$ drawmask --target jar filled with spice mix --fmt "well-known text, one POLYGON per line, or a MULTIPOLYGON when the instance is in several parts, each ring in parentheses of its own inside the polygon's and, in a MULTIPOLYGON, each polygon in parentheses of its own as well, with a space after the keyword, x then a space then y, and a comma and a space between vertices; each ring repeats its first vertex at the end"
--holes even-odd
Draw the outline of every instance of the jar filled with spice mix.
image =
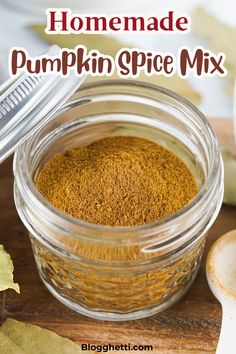
MULTIPOLYGON (((206 118, 188 101, 163 88, 133 81, 102 81, 82 86, 68 99, 73 85, 72 79, 69 87, 50 85, 50 96, 45 89, 35 101, 31 99, 31 109, 27 113, 31 118, 17 133, 23 135, 14 158, 15 187, 14 192, 16 207, 22 221, 28 229, 35 259, 41 279, 52 294, 60 301, 77 312, 98 319, 116 321, 138 319, 152 315, 167 308, 177 301, 188 289, 196 276, 202 257, 206 235, 221 207, 223 191, 223 167, 216 138, 206 118), (58 102, 67 100, 58 110, 58 102)), ((7 155, 19 144, 13 139, 18 129, 12 124, 11 140, 6 137, 7 155)))

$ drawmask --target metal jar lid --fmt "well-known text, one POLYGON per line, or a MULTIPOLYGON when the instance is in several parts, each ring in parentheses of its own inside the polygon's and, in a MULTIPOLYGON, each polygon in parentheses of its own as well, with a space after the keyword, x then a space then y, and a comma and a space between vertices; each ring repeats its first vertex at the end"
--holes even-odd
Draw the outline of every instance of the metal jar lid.
MULTIPOLYGON (((77 77, 72 71, 69 76, 65 78, 55 74, 36 76, 31 76, 24 73, 16 78, 8 80, 0 89, 0 163, 6 159, 11 153, 58 111, 58 110, 67 100, 80 86, 86 77, 77 77)), ((56 55, 60 52, 60 47, 53 45, 49 50, 50 56, 56 55)))

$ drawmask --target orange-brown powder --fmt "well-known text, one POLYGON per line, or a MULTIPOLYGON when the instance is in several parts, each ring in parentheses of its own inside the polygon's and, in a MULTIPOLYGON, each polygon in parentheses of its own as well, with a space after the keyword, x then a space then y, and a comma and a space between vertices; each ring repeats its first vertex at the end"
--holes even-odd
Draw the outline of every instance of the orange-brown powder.
POLYGON ((64 153, 58 154, 49 160, 39 174, 36 183, 37 187, 44 197, 50 201, 54 206, 76 218, 92 223, 113 226, 131 226, 151 223, 174 213, 193 199, 197 192, 197 186, 193 175, 184 162, 173 153, 160 145, 142 138, 134 137, 117 136, 102 139, 95 142, 86 147, 81 147, 68 150, 64 153))

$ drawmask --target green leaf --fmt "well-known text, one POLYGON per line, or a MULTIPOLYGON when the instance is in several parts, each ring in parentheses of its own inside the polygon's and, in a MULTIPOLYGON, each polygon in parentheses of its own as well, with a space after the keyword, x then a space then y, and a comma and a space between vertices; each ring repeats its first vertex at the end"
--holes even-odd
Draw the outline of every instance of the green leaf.
POLYGON ((199 35, 206 38, 209 41, 210 49, 216 52, 222 52, 226 55, 225 66, 229 72, 226 77, 222 78, 226 83, 225 89, 228 94, 233 95, 233 91, 236 72, 236 52, 235 45, 231 44, 236 42, 236 27, 229 26, 220 21, 205 10, 203 7, 200 6, 195 9, 193 13, 192 20, 193 30, 199 35))
POLYGON ((91 353, 88 351, 81 351, 80 346, 69 340, 58 335, 53 332, 31 324, 21 322, 11 319, 7 319, 4 323, 1 328, 2 333, 8 337, 19 347, 23 350, 28 354, 79 354, 83 353, 86 354, 91 353))
POLYGON ((11 340, 0 331, 0 353, 5 354, 28 354, 25 352, 11 341, 11 340))
POLYGON ((3 246, 1 244, 0 246, 0 291, 3 291, 9 289, 13 289, 18 293, 20 292, 19 285, 13 281, 13 271, 14 269, 12 261, 10 255, 5 251, 3 246))
POLYGON ((223 158, 224 164, 224 203, 231 205, 236 205, 236 177, 235 179, 236 173, 236 158, 229 150, 225 149, 224 148, 221 152, 223 158))

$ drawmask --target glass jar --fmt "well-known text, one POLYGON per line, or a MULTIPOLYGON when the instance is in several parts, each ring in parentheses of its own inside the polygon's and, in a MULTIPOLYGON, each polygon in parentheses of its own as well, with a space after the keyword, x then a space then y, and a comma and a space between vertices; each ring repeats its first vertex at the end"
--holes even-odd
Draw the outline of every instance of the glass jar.
POLYGON ((222 203, 223 191, 223 166, 216 138, 206 118, 192 104, 175 94, 163 88, 142 83, 123 81, 105 81, 82 86, 71 98, 56 115, 23 144, 15 154, 14 163, 15 187, 15 201, 18 212, 29 233, 36 262, 41 279, 52 294, 63 303, 77 312, 97 319, 118 321, 137 319, 152 315, 170 306, 184 294, 194 280, 200 264, 207 232, 217 216, 222 203), (187 165, 195 176, 199 191, 194 200, 175 214, 152 224, 132 227, 110 227, 92 224, 73 218, 57 209, 40 194, 34 183, 40 170, 53 155, 71 147, 86 145, 101 138, 117 135, 131 135, 146 138, 164 146, 179 156, 187 165))

